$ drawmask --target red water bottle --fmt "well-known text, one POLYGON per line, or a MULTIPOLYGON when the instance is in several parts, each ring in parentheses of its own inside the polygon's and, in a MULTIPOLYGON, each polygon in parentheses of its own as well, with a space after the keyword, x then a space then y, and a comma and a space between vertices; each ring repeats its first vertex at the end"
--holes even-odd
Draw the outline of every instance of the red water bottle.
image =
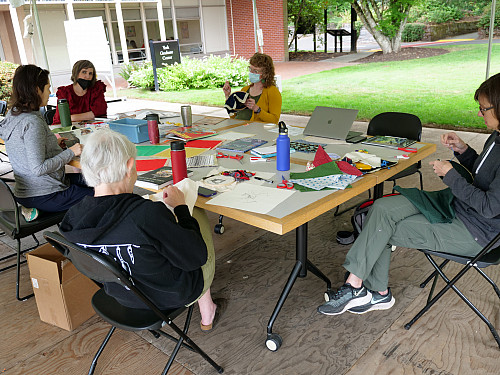
POLYGON ((180 181, 187 177, 186 155, 185 152, 185 145, 183 141, 174 141, 170 143, 171 151, 171 160, 173 179, 173 183, 175 184, 180 181))
POLYGON ((158 144, 159 142, 159 127, 158 129, 159 115, 157 114, 147 114, 146 117, 148 127, 148 131, 149 139, 151 144, 158 144))

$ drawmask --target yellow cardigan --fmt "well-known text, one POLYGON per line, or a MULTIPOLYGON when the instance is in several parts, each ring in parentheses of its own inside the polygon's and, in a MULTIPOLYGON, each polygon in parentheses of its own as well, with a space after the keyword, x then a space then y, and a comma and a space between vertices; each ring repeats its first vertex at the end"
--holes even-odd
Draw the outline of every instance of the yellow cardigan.
MULTIPOLYGON (((261 95, 259 99, 256 103, 261 109, 261 112, 259 113, 252 112, 252 118, 248 121, 257 121, 278 124, 281 113, 282 99, 281 94, 276 86, 272 85, 274 86, 264 87, 261 95)), ((246 92, 250 90, 250 85, 242 88, 241 90, 246 92)), ((234 115, 230 117, 234 117, 234 115)))

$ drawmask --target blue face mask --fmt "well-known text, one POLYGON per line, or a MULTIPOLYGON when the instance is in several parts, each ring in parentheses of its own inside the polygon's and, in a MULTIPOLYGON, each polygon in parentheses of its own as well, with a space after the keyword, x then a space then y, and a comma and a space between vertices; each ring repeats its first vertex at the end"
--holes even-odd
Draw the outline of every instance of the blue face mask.
POLYGON ((249 72, 249 81, 252 83, 256 83, 260 81, 260 74, 256 74, 256 73, 249 72))

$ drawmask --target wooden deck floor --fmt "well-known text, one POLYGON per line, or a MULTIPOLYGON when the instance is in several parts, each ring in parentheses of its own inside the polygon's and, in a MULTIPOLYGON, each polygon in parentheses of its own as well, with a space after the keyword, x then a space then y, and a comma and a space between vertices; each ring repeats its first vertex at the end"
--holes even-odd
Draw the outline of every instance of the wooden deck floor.
MULTIPOLYGON (((358 317, 357 324, 370 325, 383 324, 388 326, 376 335, 366 328, 361 339, 368 349, 355 353, 356 361, 335 374, 357 375, 362 374, 423 374, 457 375, 470 374, 500 374, 500 351, 486 326, 454 293, 450 293, 407 332, 402 326, 423 306, 427 293, 414 288, 410 294, 412 300, 404 310, 397 313, 392 322, 381 319, 383 312, 371 313, 358 317)), ((31 375, 86 374, 96 350, 110 326, 95 316, 72 332, 68 332, 40 321, 34 299, 19 303, 15 298, 15 270, 0 273, 0 373, 31 375)), ((96 374, 117 375, 131 374, 138 375, 160 374, 169 357, 135 333, 117 331, 110 341, 99 362, 96 374)), ((495 326, 500 330, 500 302, 490 290, 485 281, 471 274, 459 285, 492 321, 495 326)), ((225 219, 226 233, 215 238, 218 258, 262 236, 265 232, 225 219)), ((307 344, 312 359, 316 355, 333 355, 324 347, 335 345, 326 335, 320 333, 318 341, 309 340, 307 344)), ((179 356, 169 374, 181 375, 216 373, 208 368, 195 372, 189 372, 190 364, 181 361, 186 356, 179 356)), ((258 355, 262 356, 262 363, 271 360, 279 362, 280 352, 299 350, 301 344, 288 341, 280 351, 272 353, 264 349, 258 355)), ((300 366, 294 371, 278 371, 279 374, 332 374, 325 366, 309 371, 300 366)), ((391 271, 400 281, 415 270, 410 267, 397 267, 391 271)), ((30 288, 27 266, 23 266, 21 291, 28 292, 30 288)), ((342 354, 348 356, 358 348, 355 342, 336 351, 334 355, 342 354)), ((200 340, 197 336, 197 344, 210 351, 210 338, 207 334, 200 340)), ((225 374, 240 374, 225 363, 224 356, 217 352, 216 357, 223 359, 220 364, 226 367, 225 374)), ((500 282, 500 267, 490 268, 487 273, 496 281, 500 282)), ((294 318, 292 309, 284 309, 280 317, 281 321, 294 318)), ((252 374, 270 374, 269 368, 255 365, 252 374)), ((313 325, 320 317, 311 312, 311 321, 304 323, 313 325)), ((0 252, 12 251, 4 243, 0 248, 0 252)), ((210 219, 215 223, 218 218, 213 214, 210 219)), ((284 283, 287 275, 281 275, 280 279, 284 283)), ((264 330, 260 334, 264 345, 264 330)), ((193 330, 197 322, 193 319, 193 330)), ((347 222, 348 218, 340 219, 347 222)))

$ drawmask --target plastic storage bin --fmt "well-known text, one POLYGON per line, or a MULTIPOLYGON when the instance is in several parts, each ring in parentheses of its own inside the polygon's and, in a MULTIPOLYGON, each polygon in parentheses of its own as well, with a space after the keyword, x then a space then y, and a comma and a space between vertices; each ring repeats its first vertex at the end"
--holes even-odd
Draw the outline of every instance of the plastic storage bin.
POLYGON ((123 119, 117 120, 109 122, 110 129, 118 132, 125 135, 131 142, 136 143, 140 143, 145 142, 149 140, 148 131, 147 121, 143 120, 135 119, 125 118, 123 119))

